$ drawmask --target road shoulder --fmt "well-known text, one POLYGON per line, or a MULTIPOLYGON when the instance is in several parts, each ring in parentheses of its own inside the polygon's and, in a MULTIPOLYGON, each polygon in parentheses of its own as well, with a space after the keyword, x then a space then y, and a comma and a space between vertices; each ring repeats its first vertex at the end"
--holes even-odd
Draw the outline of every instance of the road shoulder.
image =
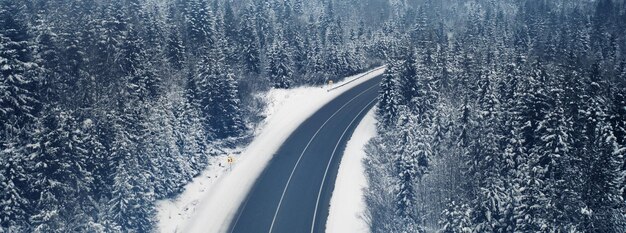
POLYGON ((359 124, 348 142, 341 161, 333 193, 331 198, 329 214, 326 225, 326 233, 361 232, 365 233, 369 232, 368 226, 363 217, 365 209, 364 191, 368 186, 363 164, 363 160, 366 156, 364 148, 368 141, 376 135, 376 121, 373 107, 359 124))
POLYGON ((185 191, 175 199, 162 200, 158 202, 159 231, 168 233, 173 232, 206 232, 208 228, 213 232, 224 232, 255 180, 263 170, 276 151, 286 139, 298 126, 322 107, 346 91, 383 73, 385 69, 377 68, 372 71, 346 78, 338 84, 343 86, 330 92, 327 86, 319 87, 301 87, 288 90, 274 89, 262 96, 268 104, 265 121, 261 123, 255 133, 255 139, 245 148, 241 148, 241 153, 234 155, 235 163, 227 168, 216 169, 214 166, 227 164, 227 155, 220 156, 222 161, 214 161, 203 175, 197 178, 185 187, 185 191), (347 85, 341 85, 345 82, 351 82, 347 85))

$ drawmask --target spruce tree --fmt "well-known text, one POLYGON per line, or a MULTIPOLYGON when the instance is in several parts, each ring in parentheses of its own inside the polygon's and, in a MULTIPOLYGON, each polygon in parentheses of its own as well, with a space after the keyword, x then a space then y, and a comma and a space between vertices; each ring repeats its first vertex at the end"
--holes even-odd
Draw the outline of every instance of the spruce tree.
POLYGON ((60 75, 63 76, 63 82, 54 88, 59 92, 61 92, 65 95, 61 97, 63 101, 59 101, 59 103, 72 108, 84 107, 93 103, 85 101, 86 97, 94 93, 90 93, 93 82, 86 78, 88 75, 88 65, 84 48, 82 48, 80 39, 78 38, 77 33, 68 33, 70 34, 60 36, 60 40, 63 45, 65 45, 65 48, 61 50, 60 59, 62 70, 60 75))
POLYGON ((178 71, 182 70, 185 63, 184 55, 185 51, 185 48, 179 34, 178 30, 171 29, 169 35, 167 39, 166 50, 166 57, 168 61, 174 70, 178 71))
POLYGON ((484 90, 480 102, 480 109, 477 115, 476 134, 481 135, 480 139, 470 140, 469 154, 467 163, 470 182, 474 186, 476 198, 470 202, 475 209, 474 214, 472 215, 475 228, 480 231, 501 232, 506 231, 507 226, 503 224, 507 219, 505 206, 511 201, 507 195, 505 187, 505 178, 501 169, 505 166, 505 162, 500 154, 502 150, 499 139, 502 137, 500 118, 501 112, 499 99, 496 97, 494 88, 489 74, 481 78, 484 84, 481 88, 484 90))
MULTIPOLYGON (((41 67, 42 87, 41 100, 47 103, 60 102, 62 99, 61 93, 55 93, 54 91, 56 87, 61 87, 67 83, 67 77, 61 76, 61 70, 62 63, 61 63, 58 45, 58 36, 52 32, 52 29, 40 24, 37 30, 39 34, 36 39, 37 43, 35 52, 37 55, 35 59, 37 64, 41 67)), ((46 24, 46 22, 42 22, 42 24, 46 24)))
POLYGON ((185 47, 189 47, 191 53, 197 55, 202 54, 208 46, 214 43, 216 38, 214 34, 215 21, 213 12, 209 8, 207 0, 192 0, 187 2, 183 11, 184 21, 185 25, 184 29, 185 47))
POLYGON ((118 226, 122 229, 130 231, 143 232, 148 232, 152 230, 154 225, 153 220, 155 214, 154 203, 154 194, 149 185, 147 186, 150 175, 143 172, 139 169, 135 169, 140 165, 135 157, 130 157, 121 161, 115 173, 112 189, 111 198, 108 204, 108 217, 118 226))
POLYGON ((20 232, 29 230, 29 221, 28 217, 32 210, 29 187, 30 185, 27 175, 27 165, 23 155, 27 152, 15 142, 11 143, 3 142, 2 146, 4 147, 0 152, 0 189, 4 191, 0 193, 0 229, 7 231, 11 231, 20 232))
POLYGON ((430 143, 430 135, 423 130, 418 123, 416 117, 410 114, 407 108, 404 107, 399 110, 399 118, 396 127, 397 132, 391 136, 398 139, 393 146, 392 152, 395 159, 395 173, 399 175, 395 190, 396 213, 407 227, 414 227, 419 232, 423 231, 418 227, 421 219, 420 213, 417 213, 417 198, 416 185, 428 169, 430 157, 432 156, 432 149, 430 143))
POLYGON ((584 222, 582 229, 593 232, 619 232, 626 228, 623 214, 625 209, 620 191, 621 170, 622 160, 625 150, 618 145, 611 126, 606 121, 600 120, 593 131, 597 135, 590 146, 589 161, 588 180, 585 180, 586 184, 583 193, 583 199, 590 212, 588 221, 584 222))
POLYGON ((235 76, 230 69, 226 69, 224 74, 220 75, 220 79, 218 81, 218 89, 221 90, 219 98, 219 111, 221 114, 220 118, 214 129, 216 132, 220 132, 222 137, 234 137, 242 135, 246 129, 242 117, 241 102, 239 98, 237 81, 235 80, 235 76))
MULTIPOLYGON (((152 174, 154 179, 153 186, 155 198, 166 198, 179 191, 180 187, 190 180, 190 175, 183 170, 188 170, 185 159, 173 142, 175 142, 175 117, 171 105, 173 104, 164 98, 160 98, 152 103, 153 108, 149 109, 147 113, 146 119, 143 123, 145 129, 142 133, 141 138, 145 141, 141 143, 146 146, 141 150, 144 156, 149 157, 154 165, 149 172, 152 174)), ((194 171, 189 173, 195 175, 194 171)))
POLYGON ((387 129, 393 126, 397 120, 399 116, 398 108, 400 107, 400 102, 403 98, 399 90, 400 87, 399 80, 402 74, 402 62, 398 60, 391 60, 383 76, 380 93, 380 99, 377 108, 377 116, 379 119, 379 128, 383 129, 387 129))
POLYGON ((440 223, 442 226, 441 233, 468 233, 473 232, 473 226, 472 222, 471 217, 472 212, 469 206, 465 204, 461 205, 453 202, 447 209, 443 211, 442 216, 440 223))
POLYGON ((223 8, 223 12, 221 13, 223 20, 224 38, 226 42, 226 46, 225 51, 227 58, 227 63, 233 65, 237 63, 239 58, 239 49, 241 48, 238 42, 239 41, 238 28, 239 24, 238 17, 235 13, 233 9, 231 1, 225 1, 223 8))
POLYGON ((566 118, 564 110, 562 106, 561 95, 562 91, 555 88, 553 91, 553 105, 551 110, 536 130, 539 140, 536 151, 537 156, 532 163, 542 171, 541 178, 546 185, 543 188, 542 193, 550 200, 549 204, 541 207, 545 209, 546 216, 542 216, 549 222, 550 227, 562 232, 574 231, 578 228, 575 222, 580 221, 579 210, 583 207, 580 202, 580 197, 573 192, 575 184, 569 180, 578 175, 581 171, 572 166, 572 153, 571 155, 572 145, 570 132, 571 124, 566 118))
POLYGON ((64 232, 79 229, 89 218, 79 211, 81 204, 88 204, 88 200, 80 197, 86 194, 90 193, 93 186, 93 179, 92 174, 88 169, 90 162, 93 158, 89 146, 91 146, 86 140, 88 136, 82 129, 82 127, 73 114, 58 108, 47 110, 47 114, 42 121, 37 123, 38 127, 33 135, 34 143, 29 145, 30 158, 29 175, 33 181, 31 191, 38 194, 37 201, 32 204, 37 211, 29 218, 36 232, 64 232))
POLYGON ((268 61, 269 59, 267 70, 268 75, 273 87, 278 88, 290 88, 293 82, 293 63, 291 55, 285 42, 279 36, 274 42, 268 53, 268 61))
POLYGON ((0 117, 2 124, 0 131, 0 138, 8 139, 17 136, 23 128, 37 117, 37 111, 40 110, 39 93, 39 74, 37 65, 34 63, 28 31, 21 18, 19 2, 9 1, 1 1, 0 6, 0 72, 2 76, 0 84, 0 117))
POLYGON ((244 68, 249 72, 257 74, 261 72, 261 51, 260 53, 261 47, 260 42, 255 24, 256 20, 253 9, 250 7, 244 9, 239 22, 239 33, 238 31, 239 44, 241 51, 240 60, 244 68))

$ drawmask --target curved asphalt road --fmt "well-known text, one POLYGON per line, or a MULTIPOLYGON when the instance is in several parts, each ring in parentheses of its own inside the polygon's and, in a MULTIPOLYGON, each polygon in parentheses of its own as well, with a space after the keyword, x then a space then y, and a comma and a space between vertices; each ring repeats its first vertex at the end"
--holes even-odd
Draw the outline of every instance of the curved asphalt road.
POLYGON ((259 177, 238 212, 229 229, 233 233, 291 233, 324 232, 329 209, 330 198, 333 190, 339 165, 347 142, 358 124, 364 116, 375 104, 379 89, 380 75, 359 85, 347 91, 323 107, 297 128, 281 147, 259 177))

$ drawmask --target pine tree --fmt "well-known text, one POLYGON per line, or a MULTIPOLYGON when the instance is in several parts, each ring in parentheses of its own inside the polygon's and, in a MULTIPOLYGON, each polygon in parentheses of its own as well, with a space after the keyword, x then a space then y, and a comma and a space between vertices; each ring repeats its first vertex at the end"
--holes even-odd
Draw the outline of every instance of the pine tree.
POLYGON ((517 179, 520 185, 515 187, 516 199, 516 203, 514 211, 515 227, 516 225, 515 232, 538 232, 550 230, 546 219, 542 216, 546 216, 545 207, 549 202, 548 198, 541 191, 545 184, 543 182, 541 178, 542 173, 541 168, 533 168, 532 165, 527 162, 520 165, 517 179))
MULTIPOLYGON (((455 67, 453 75, 457 75, 458 81, 454 83, 453 88, 460 91, 460 94, 466 95, 470 98, 476 98, 477 83, 478 83, 477 77, 481 77, 479 73, 481 70, 478 63, 476 56, 479 56, 475 52, 470 50, 470 51, 455 51, 455 67)), ((457 46, 453 49, 460 50, 459 46, 460 47, 467 46, 459 43, 454 45, 457 46)))
MULTIPOLYGON (((456 120, 458 121, 457 128, 457 136, 456 141, 461 147, 465 149, 469 147, 474 139, 475 135, 475 128, 477 124, 476 119, 476 113, 473 107, 471 102, 467 98, 463 100, 461 107, 459 119, 456 120)), ((465 152, 460 156, 466 156, 465 152)))
MULTIPOLYGON (((615 130, 614 135, 615 133, 616 141, 622 148, 626 148, 626 122, 622 120, 626 115, 626 108, 622 107, 626 105, 626 89, 622 89, 620 91, 614 94, 614 102, 612 110, 610 116, 609 121, 612 122, 612 126, 615 130)), ((626 200, 626 158, 623 159, 622 174, 622 183, 621 187, 622 193, 622 198, 626 200)))
POLYGON ((429 57, 421 57, 416 54, 415 60, 410 60, 411 64, 414 68, 407 69, 407 75, 414 75, 415 84, 405 84, 414 88, 412 95, 406 97, 410 97, 411 105, 415 113, 420 116, 420 121, 428 124, 433 121, 433 116, 437 103, 439 94, 437 78, 430 68, 432 62, 429 57))
POLYGON ((12 143, 3 142, 2 147, 4 148, 0 152, 0 189, 4 191, 0 193, 0 230, 13 231, 17 232, 28 231, 29 223, 28 217, 31 209, 29 186, 29 181, 27 175, 25 155, 24 149, 14 142, 12 143))
POLYGON ((54 93, 55 87, 60 87, 68 82, 61 79, 64 78, 60 74, 62 70, 61 67, 62 64, 60 58, 59 49, 57 44, 58 39, 56 34, 52 32, 51 28, 44 26, 47 23, 43 21, 37 30, 39 34, 36 39, 37 43, 35 53, 37 55, 35 59, 37 64, 40 66, 42 79, 42 89, 44 90, 41 96, 42 101, 48 103, 59 102, 64 99, 61 99, 60 93, 54 93))
POLYGON ((57 91, 65 94, 61 97, 63 101, 59 101, 59 103, 63 103, 66 107, 76 108, 91 104, 90 102, 84 100, 90 95, 91 86, 88 84, 92 84, 91 80, 87 79, 88 75, 87 71, 88 65, 85 55, 85 51, 81 46, 80 42, 76 33, 68 33, 70 34, 60 36, 61 44, 65 45, 65 48, 61 50, 60 59, 62 69, 61 76, 64 76, 63 83, 55 87, 57 91), (64 91, 63 88, 67 88, 64 91))
POLYGON ((109 152, 110 141, 109 134, 112 130, 107 119, 103 119, 96 116, 85 113, 76 112, 76 119, 80 119, 80 129, 82 133, 80 138, 82 151, 86 156, 81 156, 81 158, 89 158, 85 163, 85 170, 91 173, 92 180, 91 195, 85 195, 81 197, 91 202, 91 198, 98 200, 104 199, 110 192, 111 174, 114 170, 115 164, 115 159, 111 158, 109 152))
POLYGON ((239 22, 239 45, 241 49, 241 55, 240 60, 243 65, 247 71, 256 74, 260 73, 261 69, 261 62, 260 58, 261 54, 260 49, 261 47, 259 39, 257 30, 255 26, 256 19, 253 12, 253 9, 250 7, 245 9, 241 16, 241 20, 239 22))
POLYGON ((311 16, 307 25, 305 41, 306 53, 304 56, 306 56, 305 63, 305 71, 307 78, 316 83, 324 83, 328 81, 326 75, 324 74, 325 70, 325 61, 323 60, 322 47, 322 43, 320 39, 319 29, 319 25, 317 25, 317 20, 316 22, 311 16))
POLYGON ((144 101, 156 98, 160 92, 160 76, 158 76, 147 58, 147 54, 145 52, 143 43, 135 30, 129 32, 125 41, 121 48, 121 66, 125 75, 125 79, 122 79, 122 85, 127 96, 121 96, 136 101, 144 101))
POLYGON ((238 34, 239 30, 238 25, 239 27, 238 17, 233 10, 232 5, 230 1, 226 1, 223 7, 223 11, 222 15, 223 19, 224 39, 226 40, 226 46, 225 51, 227 58, 227 64, 237 64, 239 57, 239 49, 241 48, 238 42, 239 39, 238 34))
MULTIPOLYGON (((123 44, 126 40, 126 33, 129 29, 128 17, 124 11, 122 3, 118 1, 107 2, 103 7, 102 12, 97 15, 93 23, 95 28, 89 31, 87 37, 94 37, 89 39, 92 47, 89 55, 93 58, 90 62, 90 73, 94 74, 97 79, 95 81, 96 85, 106 86, 119 85, 119 82, 111 82, 111 80, 117 80, 117 78, 125 76, 125 68, 118 57, 122 56, 122 48, 123 44)), ((93 93, 90 101, 96 102, 96 97, 93 93)))
POLYGON ((575 231, 578 228, 576 223, 582 219, 579 215, 581 207, 580 198, 573 191, 575 184, 568 180, 577 176, 581 171, 576 171, 571 162, 572 158, 570 151, 572 150, 570 130, 571 124, 566 120, 564 110, 562 106, 561 95, 562 91, 554 87, 552 96, 553 100, 552 110, 539 124, 535 134, 538 136, 539 140, 536 151, 534 151, 537 155, 531 163, 536 167, 540 168, 542 173, 541 178, 546 185, 543 188, 542 192, 550 201, 547 205, 541 206, 545 211, 546 216, 543 216, 549 223, 550 228, 563 232, 575 231))
POLYGON ((268 75, 273 87, 278 88, 290 88, 293 82, 293 62, 287 46, 280 36, 274 42, 272 46, 268 52, 268 61, 269 59, 267 70, 268 75))
POLYGON ((32 212, 30 182, 27 157, 28 153, 26 146, 29 142, 29 132, 37 118, 40 104, 39 99, 39 89, 38 68, 34 61, 34 57, 32 53, 28 29, 24 23, 21 8, 16 1, 1 1, 0 7, 0 94, 0 132, 0 188, 4 191, 0 192, 0 230, 15 231, 31 231, 28 217, 32 212))
MULTIPOLYGON (((147 114, 146 121, 142 123, 145 129, 142 133, 141 137, 144 141, 145 148, 142 149, 144 156, 149 157, 154 165, 150 171, 154 179, 153 186, 155 198, 166 198, 179 191, 180 187, 190 180, 190 175, 186 166, 186 162, 181 153, 175 145, 175 124, 176 120, 172 108, 172 103, 163 98, 160 98, 151 104, 153 108, 149 109, 147 114)), ((190 172, 194 175, 196 173, 190 172)))
POLYGON ((321 34, 322 38, 322 43, 324 47, 324 51, 325 71, 329 77, 328 78, 335 76, 342 76, 347 75, 351 72, 353 72, 350 68, 352 64, 351 54, 347 53, 347 49, 344 45, 344 32, 341 23, 338 19, 331 18, 325 23, 329 24, 325 34, 321 34))
POLYGON ((432 149, 430 143, 430 136, 418 122, 416 117, 411 115, 406 107, 402 107, 399 112, 400 117, 395 127, 398 132, 391 137, 400 139, 393 145, 392 153, 395 158, 395 172, 400 175, 397 179, 397 186, 394 190, 396 194, 396 214, 403 220, 403 224, 407 226, 416 228, 418 232, 421 232, 420 225, 421 216, 416 211, 417 206, 416 183, 419 182, 428 169, 430 157, 432 156, 432 149))
POLYGON ((388 66, 385 71, 381 85, 380 100, 377 106, 377 116, 379 119, 379 129, 387 129, 394 126, 399 116, 398 108, 400 107, 400 102, 403 98, 399 90, 400 86, 399 81, 400 75, 402 75, 402 62, 398 60, 394 60, 389 62, 388 66))
POLYGON ((199 107, 202 113, 205 122, 206 132, 210 132, 211 136, 221 139, 240 135, 245 129, 241 115, 240 102, 238 92, 238 87, 233 73, 225 62, 225 56, 221 50, 221 45, 211 50, 211 52, 198 66, 200 71, 195 81, 196 89, 196 93, 194 98, 198 100, 199 107))
POLYGON ((111 195, 108 201, 108 208, 106 216, 116 225, 126 230, 144 232, 149 231, 153 228, 154 204, 154 182, 149 179, 155 175, 150 172, 156 170, 155 166, 156 164, 152 156, 143 154, 147 141, 142 133, 145 129, 145 125, 137 124, 132 124, 132 122, 145 122, 144 118, 145 116, 140 106, 136 105, 138 103, 129 103, 124 108, 112 122, 113 133, 110 146, 110 156, 109 163, 113 163, 114 167, 108 174, 113 174, 109 191, 111 195))
MULTIPOLYGON (((274 23, 276 22, 276 14, 272 6, 272 2, 268 0, 264 0, 260 1, 254 1, 255 6, 254 17, 256 25, 256 30, 258 35, 260 48, 269 48, 274 41, 274 35, 280 30, 276 30, 274 23)), ((253 23, 251 22, 244 22, 247 23, 253 23)))
POLYGON ((139 36, 143 41, 143 52, 155 63, 162 63, 165 48, 167 43, 168 34, 166 28, 162 23, 159 10, 156 6, 146 5, 144 3, 136 3, 137 6, 130 7, 129 11, 131 15, 139 15, 138 22, 134 24, 139 36), (132 8, 140 8, 136 10, 132 8))
POLYGON ((538 123, 545 117, 547 109, 550 106, 548 102, 547 92, 544 85, 547 81, 547 77, 548 75, 540 60, 533 64, 530 73, 523 82, 519 88, 525 88, 518 92, 520 96, 517 99, 522 102, 518 105, 520 113, 519 116, 522 123, 522 133, 524 137, 524 145, 528 151, 532 150, 539 139, 537 137, 534 133, 538 127, 538 123))
POLYGON ((195 88, 194 90, 190 90, 195 94, 191 101, 196 101, 201 113, 201 118, 204 123, 205 132, 207 132, 208 138, 213 138, 217 136, 213 134, 213 128, 214 119, 219 118, 219 113, 213 110, 216 108, 216 101, 213 97, 217 95, 216 93, 220 91, 216 86, 219 79, 219 74, 224 70, 217 70, 224 67, 217 66, 217 61, 211 57, 205 57, 202 62, 198 63, 199 71, 196 78, 189 81, 192 86, 188 88, 195 88))
MULTIPOLYGON (((471 186, 474 186, 476 198, 470 202, 475 209, 474 213, 472 217, 478 231, 501 232, 505 232, 508 226, 504 224, 507 218, 505 206, 511 201, 507 195, 505 184, 506 180, 501 169, 505 166, 505 162, 501 156, 502 149, 499 141, 502 136, 500 118, 501 113, 499 100, 496 96, 490 75, 486 75, 480 79, 485 83, 481 87, 483 94, 480 101, 480 109, 477 115, 476 134, 481 135, 479 140, 470 140, 468 162, 467 160, 468 172, 471 186)), ((487 70, 484 74, 490 74, 487 70)))
POLYGON ((447 209, 443 211, 442 216, 442 220, 439 222, 442 226, 441 233, 469 233, 473 232, 473 226, 471 218, 472 212, 469 206, 465 204, 461 205, 457 204, 453 202, 447 209))
POLYGON ((221 90, 219 101, 219 113, 221 113, 219 120, 214 129, 217 135, 224 137, 236 137, 241 135, 246 129, 241 115, 242 111, 240 107, 240 101, 238 91, 238 85, 234 75, 230 69, 226 69, 225 73, 220 76, 218 85, 218 89, 221 90))
POLYGON ((403 98, 401 99, 403 105, 409 105, 413 106, 412 102, 413 98, 418 96, 419 88, 418 75, 427 75, 425 74, 418 73, 417 66, 422 64, 421 57, 419 58, 416 50, 411 50, 411 52, 407 52, 402 58, 403 63, 402 66, 402 73, 399 77, 400 86, 403 98))
POLYGON ((515 231, 518 227, 518 221, 524 221, 523 218, 527 216, 516 211, 526 211, 525 205, 528 203, 521 203, 525 189, 522 188, 526 181, 526 177, 524 177, 525 168, 522 164, 527 163, 526 153, 523 149, 521 135, 520 137, 519 131, 520 127, 518 126, 519 122, 511 121, 506 123, 508 129, 511 129, 509 137, 506 141, 505 147, 503 153, 503 165, 502 169, 503 175, 508 182, 504 184, 509 201, 504 205, 505 215, 502 217, 507 231, 515 231))
MULTIPOLYGON (((309 53, 308 52, 309 49, 307 45, 307 39, 305 39, 303 35, 294 32, 293 38, 290 45, 293 49, 293 53, 292 55, 294 63, 294 69, 295 77, 300 77, 300 79, 304 79, 308 69, 309 69, 308 64, 309 53)), ((297 82, 301 82, 305 80, 297 80, 297 82)))
POLYGON ((585 190, 583 190, 583 199, 589 211, 589 219, 582 228, 587 231, 596 232, 621 232, 625 228, 623 212, 625 208, 623 202, 619 188, 620 184, 622 159, 624 155, 624 149, 619 146, 616 142, 612 127, 601 118, 597 124, 597 128, 593 130, 597 135, 592 143, 590 152, 588 155, 589 163, 588 180, 585 180, 586 184, 585 190))
POLYGON ((177 30, 172 29, 168 37, 166 47, 166 57, 173 68, 178 71, 182 70, 184 65, 185 60, 184 58, 185 48, 183 44, 179 34, 177 30))
POLYGON ((154 206, 154 195, 150 189, 150 186, 146 185, 149 178, 149 174, 144 173, 136 168, 140 165, 136 159, 131 157, 126 160, 121 161, 115 174, 114 182, 112 186, 112 197, 108 204, 109 204, 108 216, 122 229, 130 231, 143 232, 150 232, 153 228, 153 218, 155 213, 154 206))
POLYGON ((202 54, 209 45, 215 43, 216 38, 214 34, 215 32, 215 21, 213 13, 209 8, 207 0, 192 0, 186 3, 184 10, 183 8, 184 16, 184 22, 185 24, 184 29, 185 47, 188 47, 190 52, 196 55, 202 54))
POLYGON ((176 118, 173 128, 176 129, 175 134, 175 144, 183 158, 182 170, 181 173, 191 179, 196 173, 198 171, 205 167, 208 162, 205 154, 207 150, 207 142, 208 142, 201 119, 201 114, 198 108, 190 103, 189 99, 171 94, 173 95, 170 99, 173 101, 179 100, 177 101, 182 104, 176 104, 173 111, 176 118))
POLYGON ((15 137, 28 123, 33 121, 36 117, 39 109, 38 90, 39 85, 38 72, 38 66, 34 63, 29 38, 28 31, 20 17, 20 9, 17 2, 11 1, 2 1, 0 4, 0 71, 2 75, 0 82, 0 102, 0 119, 2 123, 2 128, 0 128, 0 137, 5 139, 15 137))
POLYGON ((302 15, 304 12, 303 4, 303 0, 294 0, 293 7, 294 13, 297 15, 302 15))
POLYGON ((33 136, 34 142, 28 146, 31 155, 29 173, 33 181, 31 188, 33 192, 39 194, 34 206, 37 212, 29 218, 36 232, 63 232, 78 228, 88 220, 87 216, 77 211, 82 204, 87 204, 88 200, 81 198, 81 194, 90 193, 93 186, 93 178, 91 172, 87 170, 89 163, 93 158, 88 147, 90 144, 85 141, 88 136, 82 131, 82 127, 72 114, 60 109, 56 108, 45 111, 49 114, 40 122, 33 136))

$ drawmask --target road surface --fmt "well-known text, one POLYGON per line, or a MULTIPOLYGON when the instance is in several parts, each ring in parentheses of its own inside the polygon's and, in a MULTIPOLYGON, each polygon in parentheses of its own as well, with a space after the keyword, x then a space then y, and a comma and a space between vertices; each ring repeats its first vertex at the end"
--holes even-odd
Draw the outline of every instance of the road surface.
POLYGON ((347 91, 323 107, 296 129, 280 148, 255 183, 246 199, 240 207, 234 219, 229 228, 229 232, 236 233, 289 233, 324 232, 329 209, 329 205, 339 165, 347 142, 358 124, 367 112, 375 105, 379 90, 381 76, 377 76, 347 91))

